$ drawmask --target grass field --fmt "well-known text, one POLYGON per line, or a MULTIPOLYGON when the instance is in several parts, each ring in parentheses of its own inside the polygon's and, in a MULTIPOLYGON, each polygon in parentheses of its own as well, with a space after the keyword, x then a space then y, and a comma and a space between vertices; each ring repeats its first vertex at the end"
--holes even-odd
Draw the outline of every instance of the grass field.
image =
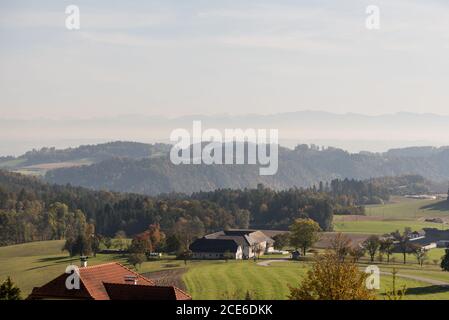
POLYGON ((368 234, 386 234, 398 230, 403 231, 405 227, 409 227, 416 231, 425 228, 449 229, 447 224, 439 223, 425 222, 424 218, 442 218, 444 221, 449 222, 449 210, 444 201, 434 200, 420 200, 410 199, 403 197, 394 197, 392 202, 384 205, 375 205, 366 207, 366 216, 334 216, 334 231, 341 232, 359 233, 368 234))
POLYGON ((395 197, 390 204, 366 206, 366 215, 381 217, 385 219, 416 219, 428 217, 432 217, 449 218, 449 208, 444 206, 442 200, 419 200, 402 197, 395 197))
POLYGON ((64 162, 44 163, 34 165, 26 166, 20 166, 21 162, 18 162, 18 160, 11 161, 10 165, 15 168, 14 172, 26 175, 35 175, 40 176, 45 175, 47 171, 55 169, 77 167, 85 165, 89 165, 93 163, 91 159, 81 159, 68 162, 64 162))
MULTIPOLYGON (((33 287, 42 285, 59 275, 65 272, 65 268, 71 263, 79 265, 79 257, 70 258, 67 253, 61 251, 64 241, 54 240, 56 241, 44 241, 8 246, 4 247, 0 247, 0 281, 4 280, 7 276, 11 276, 14 282, 21 288, 22 292, 25 297, 30 293, 33 287)), ((142 264, 138 271, 142 273, 183 267, 183 261, 173 261, 173 257, 168 257, 170 258, 142 264)), ((127 263, 125 258, 119 255, 103 254, 97 254, 97 257, 89 257, 89 265, 93 265, 115 261, 119 262, 127 266, 133 268, 127 263)))
MULTIPOLYGON (((68 254, 61 251, 64 241, 43 241, 4 247, 0 247, 0 278, 3 279, 7 276, 11 276, 20 288, 25 296, 30 293, 33 287, 42 285, 57 276, 64 272, 66 267, 72 262, 78 265, 78 258, 71 259, 68 254)), ((118 257, 108 256, 97 256, 99 257, 90 259, 89 264, 95 264, 103 263, 118 257)))
MULTIPOLYGON (((310 262, 276 262, 267 267, 258 265, 252 261, 213 261, 189 262, 186 267, 183 262, 175 260, 171 256, 161 260, 142 263, 138 271, 142 273, 175 269, 182 273, 186 270, 182 277, 185 286, 194 299, 242 299, 248 290, 254 299, 286 299, 289 292, 288 285, 297 285, 310 266, 310 262)), ((44 241, 4 247, 0 247, 0 280, 10 275, 21 289, 25 298, 35 286, 40 286, 64 272, 67 265, 71 263, 78 264, 78 258, 70 259, 67 253, 61 251, 64 241, 44 241)), ((383 234, 410 227, 414 230, 419 230, 425 227, 446 228, 446 225, 423 222, 423 217, 449 217, 449 212, 436 201, 396 198, 394 203, 367 207, 367 217, 335 217, 334 231, 361 234, 383 234), (433 205, 433 209, 426 208, 433 205)), ((449 273, 442 272, 438 265, 441 257, 444 253, 444 249, 434 249, 429 252, 426 265, 422 267, 416 263, 416 258, 412 255, 407 256, 408 264, 402 266, 402 255, 394 254, 394 265, 401 274, 427 279, 449 282, 449 273)), ((406 284, 408 291, 407 299, 449 299, 449 289, 433 285, 427 282, 401 278, 399 284, 406 284)), ((121 256, 100 254, 89 259, 90 266, 115 260, 127 266, 125 258, 121 256)), ((381 288, 378 299, 383 299, 383 294, 387 288, 391 287, 391 276, 383 275, 381 279, 381 288)), ((393 265, 375 261, 382 271, 391 272, 393 265)), ((371 263, 365 257, 360 264, 361 268, 371 263)), ((263 256, 271 260, 279 256, 263 256)))
POLYGON ((338 221, 334 222, 334 231, 341 232, 359 233, 370 234, 384 234, 393 232, 397 230, 403 231, 405 227, 410 227, 414 231, 420 230, 423 228, 442 228, 441 224, 408 220, 384 220, 382 221, 374 220, 372 221, 338 221))
POLYGON ((307 272, 308 265, 300 262, 276 262, 267 267, 261 266, 252 261, 231 261, 227 262, 217 261, 207 261, 198 263, 189 269, 183 278, 188 292, 192 294, 193 299, 243 299, 248 290, 254 299, 286 299, 289 292, 287 285, 289 283, 293 285, 307 272))
POLYGON ((12 159, 14 160, 0 161, 0 168, 13 168, 19 166, 24 162, 27 161, 24 159, 12 159))
MULTIPOLYGON (((182 277, 188 292, 196 299, 243 299, 247 291, 256 299, 286 299, 289 292, 288 285, 298 285, 301 279, 306 273, 310 266, 310 262, 275 262, 268 266, 261 266, 253 261, 209 261, 189 262, 186 267, 183 262, 169 257, 161 260, 144 262, 137 272, 144 273, 173 269, 183 268, 187 270, 182 277)), ((25 298, 35 286, 40 286, 64 272, 67 265, 71 263, 78 264, 78 258, 70 259, 66 253, 60 252, 64 241, 44 241, 4 247, 0 247, 0 281, 10 275, 21 289, 25 298)), ((403 274, 449 282, 449 273, 441 272, 438 266, 432 265, 418 266, 413 256, 409 255, 407 265, 398 264, 403 258, 398 254, 395 266, 403 274)), ((399 285, 405 284, 409 290, 408 299, 449 299, 449 290, 433 286, 426 282, 407 279, 399 279, 399 285)), ((112 255, 99 255, 89 258, 90 265, 114 261, 127 265, 124 257, 112 255)), ((381 288, 378 299, 384 299, 383 294, 385 290, 391 287, 391 276, 383 275, 381 279, 381 288)), ((431 258, 439 258, 443 253, 442 248, 431 252, 431 258)), ((392 265, 383 264, 374 262, 380 265, 382 271, 391 271, 392 265)), ((361 264, 361 268, 371 263, 365 257, 361 264)))
MULTIPOLYGON (((310 264, 303 262, 276 262, 267 267, 260 266, 250 261, 233 261, 227 262, 216 261, 198 263, 195 267, 191 267, 183 277, 188 292, 192 294, 193 299, 244 299, 246 292, 250 292, 252 298, 266 300, 278 300, 287 299, 289 292, 288 285, 298 286, 301 280, 306 274, 310 264)), ((397 283, 398 287, 405 285, 409 293, 405 299, 424 300, 449 300, 449 288, 437 287, 421 281, 398 278, 397 283)), ((381 285, 378 291, 378 299, 384 299, 385 291, 392 288, 392 276, 386 275, 381 275, 381 285)), ((424 277, 423 271, 419 271, 404 273, 424 277)), ((402 272, 401 265, 395 265, 402 272)), ((385 268, 385 271, 391 271, 391 268, 385 268)))

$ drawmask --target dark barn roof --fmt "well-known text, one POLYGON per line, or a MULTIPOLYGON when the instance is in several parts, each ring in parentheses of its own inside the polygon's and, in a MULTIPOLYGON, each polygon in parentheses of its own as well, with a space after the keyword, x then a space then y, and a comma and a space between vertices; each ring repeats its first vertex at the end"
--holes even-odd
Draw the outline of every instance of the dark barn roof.
POLYGON ((227 251, 235 253, 240 245, 233 239, 215 239, 201 238, 193 242, 190 246, 190 250, 194 252, 206 252, 223 253, 227 251))

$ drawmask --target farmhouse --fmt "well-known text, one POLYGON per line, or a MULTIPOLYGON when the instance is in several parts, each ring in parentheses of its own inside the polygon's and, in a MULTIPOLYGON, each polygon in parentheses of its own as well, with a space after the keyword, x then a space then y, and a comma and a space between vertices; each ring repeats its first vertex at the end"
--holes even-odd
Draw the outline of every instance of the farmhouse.
MULTIPOLYGON (((441 230, 434 228, 423 228, 423 231, 418 231, 412 232, 409 236, 409 244, 413 246, 421 247, 423 249, 428 250, 433 249, 438 247, 443 248, 448 247, 449 243, 449 230, 441 230)), ((395 246, 394 252, 401 252, 401 249, 399 245, 398 241, 395 241, 396 248, 395 246)), ((409 252, 413 251, 411 246, 408 250, 409 252)))
POLYGON ((190 296, 179 288, 172 286, 158 286, 151 280, 129 269, 118 263, 115 262, 88 267, 86 266, 79 268, 79 288, 68 289, 66 283, 67 279, 71 274, 64 273, 41 287, 34 288, 32 292, 27 299, 32 300, 62 299, 81 300, 191 300, 190 296))
POLYGON ((248 259, 253 257, 256 255, 261 255, 268 252, 273 251, 274 240, 269 237, 263 232, 259 230, 243 229, 231 229, 210 234, 196 240, 190 245, 190 249, 193 253, 193 259, 221 259, 225 257, 225 254, 234 259, 248 259))
POLYGON ((449 230, 441 230, 434 228, 425 228, 423 229, 425 236, 425 238, 430 242, 435 243, 437 247, 448 247, 449 243, 449 230))

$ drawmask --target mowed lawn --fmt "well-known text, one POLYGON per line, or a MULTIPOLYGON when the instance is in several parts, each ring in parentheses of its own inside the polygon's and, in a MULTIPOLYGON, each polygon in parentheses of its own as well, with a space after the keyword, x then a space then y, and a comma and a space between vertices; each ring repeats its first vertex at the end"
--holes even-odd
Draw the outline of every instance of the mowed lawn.
MULTIPOLYGON (((190 294, 196 299, 243 299, 248 291, 253 299, 287 299, 289 292, 288 285, 298 286, 310 267, 310 262, 296 262, 292 261, 274 262, 267 266, 261 266, 253 261, 189 261, 186 267, 182 261, 174 260, 172 256, 162 260, 145 262, 137 271, 141 273, 179 268, 187 268, 182 278, 190 294)), ((0 281, 10 275, 21 289, 23 298, 29 294, 33 287, 42 285, 64 272, 67 265, 73 263, 78 264, 78 258, 71 258, 64 252, 60 252, 64 241, 43 241, 5 247, 0 247, 0 281)), ((410 279, 398 279, 399 285, 405 284, 409 291, 406 299, 449 299, 449 289, 410 279)), ((413 255, 409 255, 407 260, 411 263, 404 266, 398 263, 401 256, 397 257, 396 267, 400 273, 431 279, 440 280, 449 282, 449 273, 441 272, 437 265, 428 265, 421 268, 414 261, 413 255)), ((128 266, 124 257, 113 255, 99 255, 89 258, 89 265, 116 261, 128 266)), ((381 275, 381 288, 378 292, 378 299, 383 299, 385 290, 392 287, 391 276, 381 275)), ((443 252, 440 248, 431 252, 431 258, 439 258, 443 252)), ((381 269, 390 272, 392 265, 381 264, 381 269)), ((360 266, 362 268, 371 263, 365 258, 365 263, 360 266)))
MULTIPOLYGON (((436 228, 440 229, 444 226, 442 224, 409 220, 383 220, 361 221, 338 221, 338 220, 334 222, 334 231, 339 232, 357 233, 376 234, 384 234, 393 232, 397 230, 402 232, 406 227, 410 227, 413 231, 417 231, 426 228, 436 228)), ((447 225, 443 227, 448 228, 447 225)))
POLYGON ((416 219, 424 217, 434 217, 449 218, 449 207, 442 205, 445 203, 440 200, 423 200, 411 199, 403 197, 392 197, 392 203, 381 205, 374 205, 366 206, 366 216, 372 216, 381 217, 385 219, 416 219))
POLYGON ((194 299, 243 299, 248 291, 254 299, 271 299, 278 300, 287 299, 289 292, 287 284, 297 285, 301 277, 305 275, 308 269, 308 265, 301 262, 275 262, 268 266, 261 266, 252 261, 205 261, 201 262, 191 262, 188 271, 184 274, 183 279, 188 291, 194 299))
MULTIPOLYGON (((286 300, 289 294, 288 285, 298 286, 310 267, 310 263, 302 262, 275 262, 267 267, 261 266, 251 261, 231 261, 227 263, 222 261, 205 261, 192 263, 183 279, 187 287, 187 291, 196 299, 206 300, 215 299, 243 299, 248 291, 253 299, 272 300, 286 300)), ((449 300, 449 289, 424 282, 410 279, 397 278, 397 287, 406 286, 408 293, 405 299, 416 300, 449 300)), ((381 286, 377 293, 377 299, 381 300, 385 299, 385 291, 392 289, 392 275, 381 275, 381 286)), ((426 270, 406 265, 406 271, 402 273, 402 265, 395 265, 400 273, 426 278, 426 270)), ((435 269, 428 278, 432 279, 445 278, 445 274, 435 269)), ((380 270, 391 271, 389 267, 380 270)), ((361 268, 366 267, 362 264, 361 268)))
MULTIPOLYGON (((68 265, 73 263, 79 265, 79 257, 70 258, 66 251, 65 253, 60 249, 64 246, 64 241, 41 241, 4 247, 0 247, 0 281, 4 280, 7 276, 11 277, 21 290, 24 299, 31 291, 33 287, 42 285, 63 273, 68 265)), ((92 265, 111 261, 117 258, 112 255, 99 255, 95 258, 91 258, 88 262, 92 265)))
MULTIPOLYGON (((67 252, 61 250, 64 244, 64 240, 55 240, 53 241, 41 241, 3 247, 0 247, 0 281, 3 281, 7 276, 11 276, 12 280, 18 285, 22 292, 22 297, 25 298, 31 291, 34 287, 41 286, 61 274, 65 272, 66 267, 71 264, 79 265, 79 257, 70 258, 67 252)), ((152 262, 146 262, 141 265, 137 271, 143 273, 184 267, 183 261, 174 261, 172 256, 167 258, 152 262)), ((127 263, 125 256, 111 254, 97 254, 97 257, 89 257, 88 264, 94 265, 116 261, 130 268, 134 268, 127 263)))

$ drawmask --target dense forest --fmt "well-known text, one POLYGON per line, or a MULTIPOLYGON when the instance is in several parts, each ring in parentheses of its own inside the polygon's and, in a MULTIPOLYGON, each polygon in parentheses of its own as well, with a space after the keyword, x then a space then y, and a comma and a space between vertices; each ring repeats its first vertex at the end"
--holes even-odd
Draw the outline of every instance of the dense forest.
POLYGON ((0 170, 0 245, 50 239, 64 239, 70 225, 84 216, 85 221, 95 227, 95 233, 107 236, 112 236, 119 231, 132 235, 142 232, 151 224, 158 223, 168 235, 180 220, 188 221, 206 232, 229 228, 245 228, 255 224, 269 228, 286 228, 293 218, 309 215, 321 224, 323 229, 328 230, 332 227, 332 208, 328 197, 304 190, 290 190, 292 202, 287 204, 283 198, 279 198, 276 191, 261 187, 256 190, 241 191, 242 197, 254 206, 232 205, 222 206, 217 202, 198 197, 194 198, 181 194, 171 194, 155 197, 133 194, 124 194, 101 191, 94 191, 79 187, 52 185, 44 183, 34 178, 0 170), (246 208, 253 208, 267 206, 268 210, 263 210, 252 213, 246 208))
POLYGON ((143 232, 149 225, 156 224, 168 235, 178 228, 180 223, 187 223, 199 230, 198 234, 229 228, 243 228, 286 229, 295 218, 308 217, 318 222, 322 230, 332 230, 333 214, 363 214, 363 205, 388 200, 389 190, 373 180, 362 181, 352 180, 334 180, 330 183, 322 183, 307 189, 294 188, 278 191, 266 187, 260 184, 255 189, 221 189, 208 192, 199 192, 189 195, 172 193, 155 196, 90 190, 82 187, 64 186, 45 183, 36 178, 0 170, 0 245, 40 240, 63 239, 71 232, 71 226, 80 225, 96 234, 113 237, 119 231, 130 236, 143 232))

